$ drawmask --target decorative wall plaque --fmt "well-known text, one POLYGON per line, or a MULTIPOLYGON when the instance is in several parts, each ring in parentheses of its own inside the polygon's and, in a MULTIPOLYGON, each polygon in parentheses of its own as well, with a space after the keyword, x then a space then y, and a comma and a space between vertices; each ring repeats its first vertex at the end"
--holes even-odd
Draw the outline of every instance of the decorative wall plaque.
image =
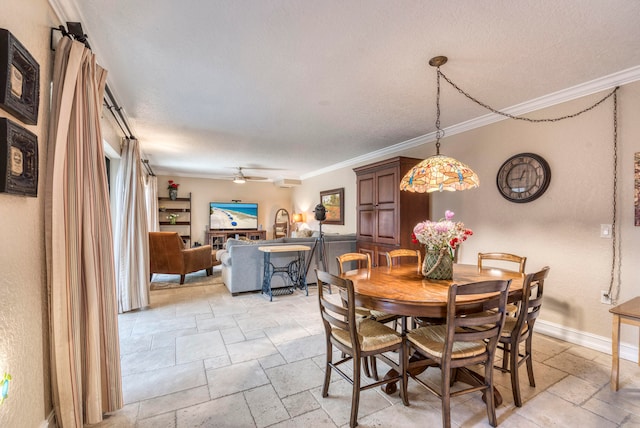
POLYGON ((25 123, 31 125, 37 125, 39 101, 39 66, 33 57, 19 41, 7 29, 0 29, 0 107, 10 113, 25 123))
POLYGON ((38 149, 37 136, 9 119, 0 118, 0 192, 10 193, 36 197, 38 180, 38 149))

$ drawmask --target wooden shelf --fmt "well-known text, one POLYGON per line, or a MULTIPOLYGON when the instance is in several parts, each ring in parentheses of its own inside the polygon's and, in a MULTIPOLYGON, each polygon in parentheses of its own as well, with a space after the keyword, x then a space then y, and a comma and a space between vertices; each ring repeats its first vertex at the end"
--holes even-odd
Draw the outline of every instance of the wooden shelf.
POLYGON ((158 197, 158 201, 163 203, 163 207, 158 209, 160 218, 159 224, 164 231, 177 231, 187 247, 191 247, 191 193, 189 193, 189 197, 179 197, 175 199, 171 199, 170 197, 158 197), (171 223, 167 218, 166 220, 167 214, 181 214, 182 221, 178 221, 171 223), (186 233, 188 227, 188 233, 186 233))

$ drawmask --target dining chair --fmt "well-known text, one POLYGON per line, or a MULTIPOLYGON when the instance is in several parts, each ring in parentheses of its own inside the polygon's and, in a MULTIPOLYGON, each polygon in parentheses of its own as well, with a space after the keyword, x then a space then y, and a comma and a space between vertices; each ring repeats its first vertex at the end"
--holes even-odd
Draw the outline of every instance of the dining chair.
MULTIPOLYGON (((483 261, 489 260, 501 262, 506 262, 515 263, 519 265, 517 271, 524 274, 525 270, 526 261, 526 257, 512 254, 508 253, 496 252, 492 252, 488 253, 478 253, 478 268, 481 269, 483 268, 483 261)), ((507 314, 511 316, 517 316, 518 306, 513 304, 507 303, 507 314)))
POLYGON ((420 250, 408 249, 396 249, 398 250, 393 250, 386 253, 387 266, 394 266, 394 264, 400 264, 402 260, 408 258, 412 259, 416 259, 417 265, 418 273, 421 273, 422 269, 421 260, 421 255, 420 250))
POLYGON ((512 262, 518 264, 518 272, 523 273, 525 272, 526 257, 507 253, 495 252, 489 253, 478 253, 478 266, 481 270, 483 267, 483 262, 486 260, 490 260, 504 262, 512 262))
POLYGON ((523 287, 523 296, 519 306, 519 310, 516 317, 506 317, 504 326, 499 339, 498 348, 503 350, 503 362, 502 367, 494 367, 502 371, 510 373, 514 402, 517 407, 522 407, 522 401, 520 392, 518 368, 526 362, 529 381, 530 386, 535 387, 532 356, 532 342, 534 325, 541 309, 544 283, 551 267, 546 266, 538 272, 527 275, 524 280, 523 287), (520 351, 520 345, 525 342, 524 355, 520 351))
MULTIPOLYGON (((338 265, 338 270, 340 275, 348 274, 350 271, 346 270, 346 264, 356 262, 358 263, 357 270, 364 266, 370 274, 371 268, 371 259, 369 253, 346 253, 336 257, 338 265)), ((394 322, 393 328, 397 330, 397 321, 403 317, 400 316, 386 313, 381 311, 373 310, 361 307, 356 307, 356 315, 360 317, 367 317, 382 323, 394 322)), ((376 360, 372 358, 367 362, 366 358, 363 364, 365 373, 368 377, 372 377, 377 380, 378 378, 376 360), (371 366, 371 371, 368 367, 371 366)))
POLYGON ((352 385, 352 395, 350 421, 350 427, 356 427, 359 404, 360 391, 376 387, 387 383, 390 379, 385 379, 365 385, 361 385, 360 363, 368 357, 381 360, 397 371, 398 375, 392 379, 400 382, 400 396, 404 405, 409 406, 406 392, 407 376, 405 369, 408 359, 406 355, 406 347, 402 336, 391 328, 379 322, 369 318, 357 318, 355 308, 353 282, 349 279, 339 277, 316 269, 316 274, 318 282, 318 301, 326 338, 326 361, 324 382, 322 392, 322 397, 327 397, 331 379, 331 373, 334 369, 338 374, 352 385), (334 286, 338 289, 342 299, 346 306, 335 303, 325 297, 323 285, 334 286), (342 370, 339 366, 348 361, 352 361, 352 372, 351 376, 342 370), (339 361, 334 362, 334 346, 342 352, 342 356, 339 361), (397 362, 384 353, 397 352, 397 362))
POLYGON ((508 290, 511 280, 493 280, 460 285, 454 284, 450 286, 448 293, 446 324, 420 327, 407 333, 407 355, 413 351, 427 358, 411 362, 407 365, 408 375, 441 399, 443 426, 449 428, 451 424, 450 411, 450 398, 456 396, 477 391, 483 391, 489 422, 494 428, 497 424, 493 379, 493 365, 496 348, 504 322, 508 290), (453 369, 462 370, 478 364, 484 364, 484 377, 480 385, 473 386, 451 392, 453 369), (442 372, 440 388, 436 389, 423 380, 412 374, 412 369, 434 364, 439 365, 442 372), (460 296, 482 295, 491 293, 479 300, 482 304, 481 312, 466 314, 457 309, 460 302, 460 296))

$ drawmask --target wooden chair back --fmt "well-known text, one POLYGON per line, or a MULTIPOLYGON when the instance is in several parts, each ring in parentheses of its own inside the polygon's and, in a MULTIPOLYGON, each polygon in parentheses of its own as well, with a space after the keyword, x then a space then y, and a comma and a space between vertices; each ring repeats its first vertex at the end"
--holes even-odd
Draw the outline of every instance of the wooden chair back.
POLYGON ((493 252, 491 253, 478 253, 478 267, 483 269, 483 261, 487 260, 491 260, 518 263, 518 272, 523 273, 525 272, 526 257, 516 255, 507 253, 493 252))
POLYGON ((386 254, 387 264, 389 266, 393 266, 395 261, 395 264, 400 264, 403 258, 411 258, 416 259, 418 272, 421 272, 422 268, 421 264, 422 260, 420 250, 408 249, 399 249, 390 251, 386 254))
POLYGON ((340 275, 346 273, 345 266, 346 263, 357 262, 357 269, 361 269, 363 265, 369 272, 371 268, 371 259, 369 253, 346 253, 336 257, 338 265, 338 270, 340 275))

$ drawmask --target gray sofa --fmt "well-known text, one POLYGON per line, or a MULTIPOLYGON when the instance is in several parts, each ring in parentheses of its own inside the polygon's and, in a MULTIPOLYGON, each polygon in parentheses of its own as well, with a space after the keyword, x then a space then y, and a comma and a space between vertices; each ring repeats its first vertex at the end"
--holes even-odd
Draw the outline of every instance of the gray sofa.
MULTIPOLYGON (((316 238, 311 236, 304 238, 281 238, 272 240, 254 241, 245 241, 233 239, 228 240, 224 250, 219 250, 216 255, 222 266, 222 280, 233 296, 243 292, 262 290, 262 285, 264 262, 264 253, 258 250, 259 246, 274 245, 292 245, 296 244, 307 245, 313 249, 316 238)), ((329 272, 337 275, 338 271, 336 259, 338 255, 356 251, 356 234, 347 235, 325 235, 325 259, 329 272)), ((285 266, 296 257, 296 253, 271 253, 271 262, 276 266, 285 266)), ((314 270, 319 251, 317 247, 312 256, 311 264, 307 273, 307 284, 316 283, 316 279, 314 270)), ((274 275, 271 282, 272 288, 282 287, 286 285, 284 278, 280 275, 274 275)), ((310 252, 306 252, 305 255, 307 263, 310 252)))

